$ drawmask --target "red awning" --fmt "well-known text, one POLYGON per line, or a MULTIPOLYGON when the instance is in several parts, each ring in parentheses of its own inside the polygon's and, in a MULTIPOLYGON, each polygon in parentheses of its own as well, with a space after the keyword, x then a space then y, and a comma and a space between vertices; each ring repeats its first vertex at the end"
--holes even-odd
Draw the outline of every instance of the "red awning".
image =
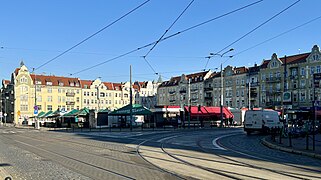
MULTIPOLYGON (((192 106, 190 107, 191 111, 191 116, 200 116, 204 117, 215 116, 220 116, 220 107, 210 107, 202 106, 201 105, 200 110, 198 106, 192 106)), ((230 112, 227 107, 223 107, 223 117, 226 118, 232 118, 235 116, 230 112)), ((185 106, 185 111, 189 112, 189 106, 185 106)))

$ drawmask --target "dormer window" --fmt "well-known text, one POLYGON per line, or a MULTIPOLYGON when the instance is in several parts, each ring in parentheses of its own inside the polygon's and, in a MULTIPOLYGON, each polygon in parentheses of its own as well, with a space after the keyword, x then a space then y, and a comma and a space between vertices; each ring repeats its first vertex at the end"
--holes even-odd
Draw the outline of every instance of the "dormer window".
POLYGON ((74 86, 74 82, 70 82, 70 86, 74 86))
POLYGON ((50 81, 46 81, 46 85, 52 85, 52 82, 50 81))
POLYGON ((74 85, 77 87, 79 87, 79 83, 78 82, 74 85))
POLYGON ((58 81, 59 86, 63 86, 64 84, 64 83, 59 81, 59 83, 58 81))

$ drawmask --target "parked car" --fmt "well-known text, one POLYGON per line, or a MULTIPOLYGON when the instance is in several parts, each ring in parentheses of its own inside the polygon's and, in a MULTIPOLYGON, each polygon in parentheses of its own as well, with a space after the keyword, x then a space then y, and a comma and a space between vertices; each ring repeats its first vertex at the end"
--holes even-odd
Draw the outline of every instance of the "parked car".
POLYGON ((244 127, 244 131, 246 131, 248 135, 249 134, 252 132, 256 131, 263 132, 268 132, 272 129, 270 128, 280 128, 284 125, 280 122, 280 118, 277 111, 269 110, 247 110, 245 114, 244 127))

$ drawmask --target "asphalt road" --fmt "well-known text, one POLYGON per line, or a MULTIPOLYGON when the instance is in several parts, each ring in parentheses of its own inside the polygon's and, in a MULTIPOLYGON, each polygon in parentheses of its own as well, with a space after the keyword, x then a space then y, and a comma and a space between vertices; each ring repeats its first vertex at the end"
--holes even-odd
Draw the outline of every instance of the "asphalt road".
POLYGON ((42 131, 8 128, 0 128, 0 175, 11 176, 15 179, 321 179, 321 161, 316 159, 269 149, 260 143, 261 135, 254 135, 248 136, 239 128, 225 129, 197 130, 146 132, 98 132, 74 133, 42 131))

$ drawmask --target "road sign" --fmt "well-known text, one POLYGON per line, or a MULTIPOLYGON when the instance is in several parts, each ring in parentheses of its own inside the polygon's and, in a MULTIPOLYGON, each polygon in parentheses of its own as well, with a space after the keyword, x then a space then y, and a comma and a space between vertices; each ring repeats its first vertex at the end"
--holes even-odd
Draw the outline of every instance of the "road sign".
POLYGON ((38 110, 38 106, 36 106, 38 105, 34 106, 34 110, 38 110))
POLYGON ((34 112, 35 115, 38 114, 38 109, 35 109, 34 112))
POLYGON ((5 118, 7 115, 7 113, 4 113, 5 118))

